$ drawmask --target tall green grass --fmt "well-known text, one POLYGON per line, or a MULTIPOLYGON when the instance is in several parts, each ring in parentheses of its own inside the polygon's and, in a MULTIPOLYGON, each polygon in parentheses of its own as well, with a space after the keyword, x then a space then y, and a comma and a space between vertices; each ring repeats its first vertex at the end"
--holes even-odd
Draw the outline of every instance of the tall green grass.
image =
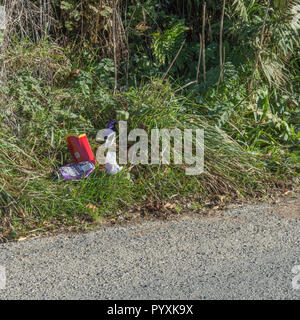
MULTIPOLYGON (((81 227, 91 225, 105 217, 112 217, 137 205, 155 200, 161 202, 184 197, 191 197, 201 204, 206 200, 217 195, 224 195, 231 199, 252 196, 262 196, 277 187, 293 173, 282 163, 274 164, 258 154, 254 154, 236 142, 224 131, 216 126, 214 119, 207 119, 200 110, 204 107, 183 96, 176 94, 170 84, 153 79, 143 86, 129 89, 114 95, 110 86, 112 76, 111 69, 104 64, 96 65, 87 70, 83 70, 77 78, 69 81, 66 72, 65 81, 61 79, 63 73, 58 72, 59 82, 55 75, 55 70, 63 71, 57 66, 61 63, 55 55, 48 66, 53 68, 53 79, 49 77, 50 69, 33 70, 25 51, 19 55, 19 61, 6 83, 1 86, 0 107, 1 120, 0 137, 0 237, 12 238, 38 231, 56 230, 62 227, 74 226, 81 227), (149 131, 154 128, 205 129, 205 172, 198 176, 186 176, 184 165, 126 165, 120 173, 114 176, 109 176, 100 165, 88 179, 80 181, 69 181, 57 180, 54 173, 60 165, 73 162, 67 148, 65 138, 68 133, 86 133, 95 152, 98 145, 95 141, 97 131, 103 128, 109 120, 115 119, 120 109, 129 112, 128 130, 140 127, 149 131)), ((41 55, 39 50, 28 49, 30 53, 36 57, 41 55)), ((67 55, 62 58, 68 64, 67 55)))

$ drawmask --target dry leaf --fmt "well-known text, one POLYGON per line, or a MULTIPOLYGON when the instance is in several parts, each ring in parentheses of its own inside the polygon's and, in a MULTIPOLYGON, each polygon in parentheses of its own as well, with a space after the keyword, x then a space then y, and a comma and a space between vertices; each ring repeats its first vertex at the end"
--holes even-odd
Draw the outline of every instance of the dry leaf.
POLYGON ((86 207, 88 209, 93 210, 91 211, 96 212, 98 208, 94 205, 90 203, 88 203, 86 207))
POLYGON ((20 217, 25 218, 25 213, 21 210, 19 210, 18 213, 20 217))
POLYGON ((176 206, 176 204, 172 203, 174 204, 170 203, 166 203, 164 206, 165 209, 174 209, 176 206))
POLYGON ((17 241, 19 242, 23 241, 27 239, 26 237, 20 237, 20 239, 19 237, 17 241))

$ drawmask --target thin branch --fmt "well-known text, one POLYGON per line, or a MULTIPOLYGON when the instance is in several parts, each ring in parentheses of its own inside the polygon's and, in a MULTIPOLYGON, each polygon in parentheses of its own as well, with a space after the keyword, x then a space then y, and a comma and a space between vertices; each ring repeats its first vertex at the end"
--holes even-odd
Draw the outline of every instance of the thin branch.
POLYGON ((200 46, 198 60, 197 68, 196 77, 196 81, 198 84, 199 76, 200 68, 201 60, 202 48, 203 44, 202 43, 202 39, 201 34, 199 34, 199 38, 200 46))
POLYGON ((113 12, 113 22, 112 20, 113 28, 113 34, 114 58, 114 95, 117 91, 118 73, 117 66, 117 56, 116 39, 116 15, 117 1, 115 1, 115 4, 113 12))
POLYGON ((171 63, 165 74, 163 75, 162 80, 163 82, 164 80, 174 64, 178 57, 181 51, 182 50, 186 40, 184 40, 181 45, 181 46, 178 51, 171 63))
POLYGON ((184 85, 176 90, 175 89, 175 93, 179 91, 184 89, 185 88, 193 84, 197 84, 197 80, 193 80, 195 81, 192 81, 184 85))
POLYGON ((226 0, 223 0, 223 4, 221 17, 220 30, 219 46, 219 50, 220 68, 219 83, 223 81, 223 32, 224 18, 225 8, 226 0))
POLYGON ((206 71, 205 54, 205 31, 206 13, 206 2, 203 3, 202 21, 202 37, 203 59, 203 74, 204 82, 206 82, 206 71))
POLYGON ((130 55, 129 38, 128 33, 126 33, 121 16, 118 14, 117 16, 119 25, 120 25, 121 30, 123 33, 123 38, 125 39, 126 51, 127 55, 126 68, 126 86, 128 90, 129 84, 129 69, 130 55))
POLYGON ((200 38, 200 45, 198 61, 196 73, 196 80, 190 82, 186 84, 179 88, 180 89, 175 90, 175 93, 186 88, 187 87, 193 84, 198 84, 199 75, 200 67, 201 58, 202 48, 202 39, 201 34, 199 34, 200 38))

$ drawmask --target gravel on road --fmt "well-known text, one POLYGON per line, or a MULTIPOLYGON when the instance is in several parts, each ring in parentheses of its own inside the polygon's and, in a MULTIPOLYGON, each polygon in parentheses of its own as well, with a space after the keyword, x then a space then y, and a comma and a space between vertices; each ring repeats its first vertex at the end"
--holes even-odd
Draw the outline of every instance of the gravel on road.
POLYGON ((300 199, 274 205, 266 204, 249 205, 224 211, 221 215, 209 218, 185 217, 165 222, 157 221, 125 226, 107 227, 85 234, 63 234, 53 237, 30 239, 23 242, 0 244, 0 271, 5 269, 6 286, 0 290, 0 299, 300 299, 300 290, 295 285, 300 275, 292 272, 292 268, 300 264, 300 199))

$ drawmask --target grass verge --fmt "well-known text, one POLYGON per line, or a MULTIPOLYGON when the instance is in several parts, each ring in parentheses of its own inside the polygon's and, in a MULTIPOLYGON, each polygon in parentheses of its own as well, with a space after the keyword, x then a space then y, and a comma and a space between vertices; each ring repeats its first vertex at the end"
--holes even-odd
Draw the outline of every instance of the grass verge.
MULTIPOLYGON (((82 230, 98 225, 106 218, 113 219, 131 208, 143 206, 150 212, 164 204, 180 213, 180 203, 174 207, 172 203, 184 198, 189 199, 193 205, 201 207, 210 199, 224 199, 228 201, 251 197, 257 198, 270 195, 274 190, 291 186, 299 180, 299 163, 294 165, 265 157, 258 153, 254 154, 242 147, 223 131, 217 128, 212 120, 208 120, 199 112, 200 106, 186 98, 175 94, 170 84, 164 84, 159 80, 153 80, 139 88, 132 88, 114 96, 107 84, 111 82, 111 70, 105 65, 99 65, 88 72, 83 70, 76 79, 61 81, 62 77, 67 79, 67 68, 59 68, 62 59, 67 67, 70 63, 62 52, 52 49, 53 57, 47 56, 53 63, 47 63, 48 68, 40 69, 32 68, 32 59, 21 53, 14 74, 1 89, 0 105, 1 115, 0 142, 0 239, 17 239, 41 232, 54 231, 63 228, 74 227, 82 230), (166 165, 128 165, 117 175, 109 176, 100 165, 88 179, 80 181, 63 181, 54 179, 53 173, 61 165, 72 162, 65 140, 66 134, 86 132, 94 152, 98 146, 95 141, 97 131, 103 128, 108 121, 114 119, 121 109, 129 113, 128 130, 140 127, 148 131, 154 128, 165 128, 169 129, 202 128, 205 132, 205 172, 199 176, 186 176, 184 166, 166 165), (58 83, 55 74, 59 77, 58 83)), ((28 50, 35 57, 34 63, 42 62, 45 58, 43 49, 36 48, 35 51, 28 50)))

